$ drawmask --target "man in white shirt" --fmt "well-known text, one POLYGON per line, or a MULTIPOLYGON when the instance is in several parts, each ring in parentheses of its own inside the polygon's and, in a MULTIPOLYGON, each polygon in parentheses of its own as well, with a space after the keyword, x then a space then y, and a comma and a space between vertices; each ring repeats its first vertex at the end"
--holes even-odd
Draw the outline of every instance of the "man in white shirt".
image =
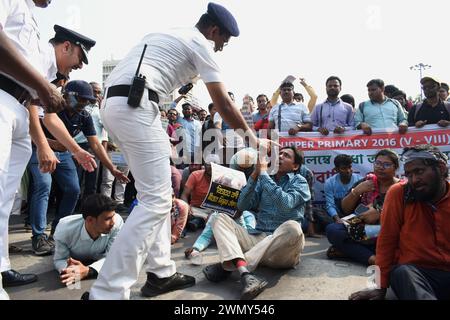
MULTIPOLYGON (((229 11, 220 5, 209 3, 207 12, 200 19, 195 28, 175 29, 168 33, 150 33, 119 63, 106 81, 106 98, 101 109, 102 120, 107 131, 122 151, 135 179, 135 185, 138 193, 139 205, 135 207, 111 249, 96 282, 92 286, 90 295, 84 293, 83 298, 98 299, 129 299, 131 286, 136 282, 145 258, 147 262, 147 281, 141 291, 144 296, 154 296, 171 291, 195 285, 195 278, 177 273, 175 263, 170 259, 171 243, 170 228, 171 186, 169 158, 170 154, 169 140, 161 125, 158 107, 159 96, 167 96, 174 90, 200 76, 205 83, 214 104, 223 117, 232 127, 250 131, 244 119, 229 97, 221 77, 218 65, 213 58, 213 51, 221 51, 231 37, 240 35, 236 21, 229 11), (141 55, 146 44, 147 46, 139 73, 146 77, 145 89, 139 106, 135 108, 128 105, 127 98, 141 55)), ((250 141, 255 147, 258 141, 252 132, 248 132, 250 141)))
MULTIPOLYGON (((41 63, 39 40, 39 30, 33 15, 34 7, 46 8, 50 2, 49 0, 0 0, 0 7, 0 147, 0 290, 0 300, 10 298, 3 288, 3 282, 7 285, 21 285, 38 280, 36 275, 23 275, 11 269, 8 252, 8 220, 13 205, 14 195, 18 187, 27 163, 31 155, 31 148, 28 123, 28 112, 25 105, 33 98, 39 97, 45 104, 48 112, 54 112, 60 109, 63 103, 63 99, 59 92, 45 79, 40 69, 41 63)), ((53 159, 55 165, 57 160, 53 159)))
POLYGON ((282 103, 274 106, 269 113, 269 129, 277 129, 281 132, 288 132, 291 134, 295 134, 300 131, 312 131, 312 125, 311 118, 309 114, 309 111, 305 105, 301 104, 296 104, 294 100, 294 85, 290 82, 284 82, 280 87, 280 92, 282 99, 282 103))
POLYGON ((117 235, 123 225, 123 220, 120 215, 115 213, 116 203, 110 198, 99 194, 95 194, 86 198, 82 205, 81 210, 82 214, 68 216, 60 220, 54 236, 55 242, 54 267, 59 272, 61 282, 66 285, 72 284, 76 281, 91 278, 96 278, 103 264, 105 257, 117 235))

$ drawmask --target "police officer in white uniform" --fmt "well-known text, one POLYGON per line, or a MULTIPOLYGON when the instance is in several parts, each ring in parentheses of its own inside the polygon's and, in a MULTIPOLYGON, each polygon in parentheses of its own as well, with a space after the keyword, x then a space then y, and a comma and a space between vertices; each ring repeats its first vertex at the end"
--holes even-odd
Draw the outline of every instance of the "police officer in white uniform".
MULTIPOLYGON (((105 127, 124 155, 134 177, 139 205, 135 207, 110 250, 103 267, 89 294, 84 293, 82 299, 129 299, 131 286, 136 282, 143 263, 147 260, 147 281, 141 291, 144 296, 154 296, 170 291, 189 287, 195 284, 195 278, 177 273, 175 264, 170 257, 170 238, 171 176, 169 163, 170 149, 167 135, 162 128, 158 106, 159 96, 165 96, 200 75, 206 85, 214 104, 223 117, 232 127, 248 130, 248 126, 237 108, 233 104, 222 81, 219 68, 213 57, 213 51, 221 51, 228 42, 231 36, 238 37, 239 31, 236 21, 229 11, 220 5, 209 3, 207 12, 200 19, 195 28, 175 29, 168 33, 158 33, 148 34, 143 39, 112 72, 106 82, 106 94, 101 111, 102 119, 105 127), (146 88, 139 107, 134 108, 127 105, 127 97, 144 46, 148 44, 140 71, 146 78, 146 88)), ((250 132, 250 141, 254 144, 258 143, 256 137, 250 132)))
MULTIPOLYGON (((0 61, 0 271, 6 272, 10 271, 10 263, 8 255, 8 219, 12 208, 14 196, 26 166, 31 154, 31 148, 30 137, 28 133, 28 112, 24 104, 29 100, 31 96, 38 97, 45 103, 48 112, 54 112, 61 107, 63 100, 58 91, 48 83, 42 75, 38 28, 31 11, 36 7, 46 8, 50 2, 49 0, 0 0, 0 61)), ((19 283, 35 281, 35 275, 22 275, 18 273, 12 274, 19 283)), ((9 298, 2 285, 0 280, 0 300, 9 298)))

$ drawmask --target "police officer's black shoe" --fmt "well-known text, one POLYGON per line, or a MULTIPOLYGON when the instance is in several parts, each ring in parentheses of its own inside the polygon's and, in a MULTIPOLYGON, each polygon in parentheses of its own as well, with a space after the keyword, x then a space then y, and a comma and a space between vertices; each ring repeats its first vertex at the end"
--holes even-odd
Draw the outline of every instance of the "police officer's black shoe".
POLYGON ((38 280, 38 279, 37 275, 33 274, 22 274, 12 269, 7 271, 1 272, 2 279, 2 283, 3 287, 10 287, 26 285, 34 282, 38 280))
POLYGON ((190 287, 195 285, 195 278, 193 277, 176 272, 175 274, 170 277, 164 278, 158 278, 155 274, 147 272, 147 280, 145 284, 141 289, 142 295, 146 297, 153 297, 168 292, 186 288, 190 287))
POLYGON ((241 300, 252 300, 264 290, 268 284, 269 283, 262 278, 261 278, 251 273, 244 273, 241 277, 241 282, 243 286, 243 288, 241 294, 241 300))
POLYGON ((87 291, 83 293, 80 299, 81 300, 89 300, 89 292, 87 291))

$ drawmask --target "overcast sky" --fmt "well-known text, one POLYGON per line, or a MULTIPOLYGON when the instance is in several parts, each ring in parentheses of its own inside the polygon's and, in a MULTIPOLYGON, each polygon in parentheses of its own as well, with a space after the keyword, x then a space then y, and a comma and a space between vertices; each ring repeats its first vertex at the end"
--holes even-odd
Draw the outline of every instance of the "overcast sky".
MULTIPOLYGON (((443 0, 346 0, 342 1, 324 0, 305 1, 293 0, 264 1, 258 0, 216 0, 234 14, 241 30, 241 36, 232 39, 223 52, 217 54, 217 60, 222 69, 223 76, 227 89, 234 92, 239 103, 246 92, 255 97, 261 92, 270 96, 286 75, 304 76, 315 89, 321 101, 326 98, 324 82, 329 75, 338 75, 343 81, 343 93, 352 93, 358 102, 367 99, 366 84, 370 79, 381 78, 388 84, 394 84, 413 97, 419 94, 419 71, 411 71, 409 67, 421 62, 433 66, 424 74, 435 76, 445 82, 450 82, 448 43, 448 22, 450 15, 450 2, 443 0)), ((112 59, 121 59, 145 34, 164 30, 171 27, 193 26, 206 10, 208 0, 167 0, 163 1, 145 0, 53 0, 48 9, 39 9, 37 15, 43 40, 53 37, 53 25, 58 24, 71 28, 96 40, 97 44, 91 51, 89 58, 90 63, 81 70, 72 72, 71 78, 101 82, 103 60, 112 59)), ((195 92, 204 107, 210 102, 203 85, 199 84, 195 92)), ((299 83, 295 83, 297 91, 304 92, 299 83)))

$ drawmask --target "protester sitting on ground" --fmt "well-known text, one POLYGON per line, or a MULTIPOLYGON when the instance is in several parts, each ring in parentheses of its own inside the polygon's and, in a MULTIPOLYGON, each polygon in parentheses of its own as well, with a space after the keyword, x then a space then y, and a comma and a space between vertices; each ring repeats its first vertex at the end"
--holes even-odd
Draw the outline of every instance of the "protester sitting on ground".
POLYGON ((343 212, 341 205, 342 200, 356 183, 362 179, 362 178, 359 174, 353 173, 352 166, 353 160, 351 156, 344 154, 339 154, 334 160, 335 170, 337 174, 326 180, 324 189, 326 204, 326 210, 329 216, 336 222, 340 222, 340 219, 348 214, 343 212))
MULTIPOLYGON (((241 150, 232 157, 230 161, 230 168, 236 170, 242 171, 246 175, 246 179, 248 179, 250 175, 254 170, 257 160, 258 154, 256 150, 251 148, 246 148, 241 150)), ((191 259, 192 263, 197 264, 193 258, 197 257, 199 253, 207 248, 214 239, 212 232, 211 222, 218 216, 218 212, 213 212, 210 216, 203 231, 194 244, 185 250, 185 254, 186 258, 191 259)), ((235 216, 234 219, 239 225, 248 230, 255 228, 256 222, 255 218, 252 212, 248 211, 238 211, 235 216)))
POLYGON ((103 264, 105 257, 123 224, 123 219, 115 211, 117 205, 111 198, 98 194, 94 194, 86 198, 82 204, 81 210, 82 214, 72 215, 61 219, 56 229, 54 236, 55 242, 54 267, 59 272, 61 282, 66 285, 72 284, 79 280, 96 278, 103 264))
POLYGON ((192 215, 188 220, 187 228, 190 230, 195 231, 200 228, 204 228, 207 218, 213 211, 212 209, 200 208, 209 190, 211 182, 211 163, 219 164, 220 160, 219 155, 211 154, 205 158, 205 169, 196 171, 191 174, 187 181, 180 199, 189 204, 192 215))
POLYGON ((385 201, 382 218, 382 228, 378 238, 376 263, 380 270, 380 281, 378 289, 359 291, 348 297, 353 300, 367 300, 384 299, 389 286, 397 298, 403 300, 450 300, 450 239, 449 235, 450 225, 450 184, 448 180, 448 157, 436 147, 429 145, 423 145, 414 147, 405 148, 402 157, 404 163, 405 175, 408 179, 391 187, 385 201))
MULTIPOLYGON (((395 177, 396 171, 399 167, 399 160, 397 154, 391 150, 387 149, 383 149, 378 152, 375 157, 374 168, 374 174, 372 174, 354 184, 350 192, 343 198, 341 203, 344 214, 349 215, 357 211, 358 205, 363 204, 368 210, 359 214, 358 218, 367 225, 379 225, 385 197, 387 192, 391 186, 400 180, 395 177)), ((331 224, 327 227, 326 232, 329 241, 332 245, 327 252, 328 258, 348 258, 362 264, 371 265, 375 264, 375 257, 376 237, 369 241, 357 241, 352 238, 342 220, 338 220, 338 222, 331 224)))
POLYGON ((375 79, 368 82, 367 87, 370 100, 361 103, 356 111, 354 119, 355 121, 355 128, 362 130, 365 135, 372 135, 372 129, 398 129, 399 134, 405 134, 408 129, 408 123, 406 119, 405 113, 402 107, 398 101, 387 97, 384 94, 384 81, 380 79, 375 79))
MULTIPOLYGON (((200 252, 204 251, 214 240, 212 228, 212 222, 216 219, 219 214, 216 210, 210 216, 202 232, 193 245, 185 250, 185 258, 190 259, 193 264, 201 264, 201 259, 195 260, 200 256, 200 252)), ((256 225, 256 221, 255 217, 253 213, 249 211, 238 211, 233 219, 241 226, 245 229, 248 230, 254 229, 256 225)))
POLYGON ((307 182, 301 175, 296 174, 303 161, 301 155, 295 147, 287 147, 280 150, 278 172, 272 176, 268 176, 268 162, 264 157, 259 158, 256 166, 247 184, 242 190, 238 202, 238 208, 243 211, 258 207, 256 215, 256 228, 252 230, 247 230, 240 226, 228 215, 221 213, 212 223, 213 234, 216 240, 220 258, 220 263, 207 266, 202 270, 206 278, 213 282, 219 282, 229 277, 232 271, 237 269, 240 273, 242 286, 241 299, 253 299, 267 287, 267 281, 251 273, 259 265, 263 265, 273 268, 292 268, 298 264, 304 244, 304 237, 301 226, 304 217, 305 203, 311 198, 307 182))
POLYGON ((188 167, 184 168, 182 172, 182 177, 180 187, 180 195, 183 193, 185 185, 188 179, 193 172, 198 170, 202 170, 203 168, 202 164, 199 164, 191 163, 188 167))
POLYGON ((450 124, 450 103, 440 98, 439 94, 440 82, 431 77, 425 77, 420 80, 426 99, 424 101, 414 105, 408 115, 408 122, 410 126, 414 126, 417 128, 421 128, 428 124, 436 124, 441 127, 448 127, 450 124))

